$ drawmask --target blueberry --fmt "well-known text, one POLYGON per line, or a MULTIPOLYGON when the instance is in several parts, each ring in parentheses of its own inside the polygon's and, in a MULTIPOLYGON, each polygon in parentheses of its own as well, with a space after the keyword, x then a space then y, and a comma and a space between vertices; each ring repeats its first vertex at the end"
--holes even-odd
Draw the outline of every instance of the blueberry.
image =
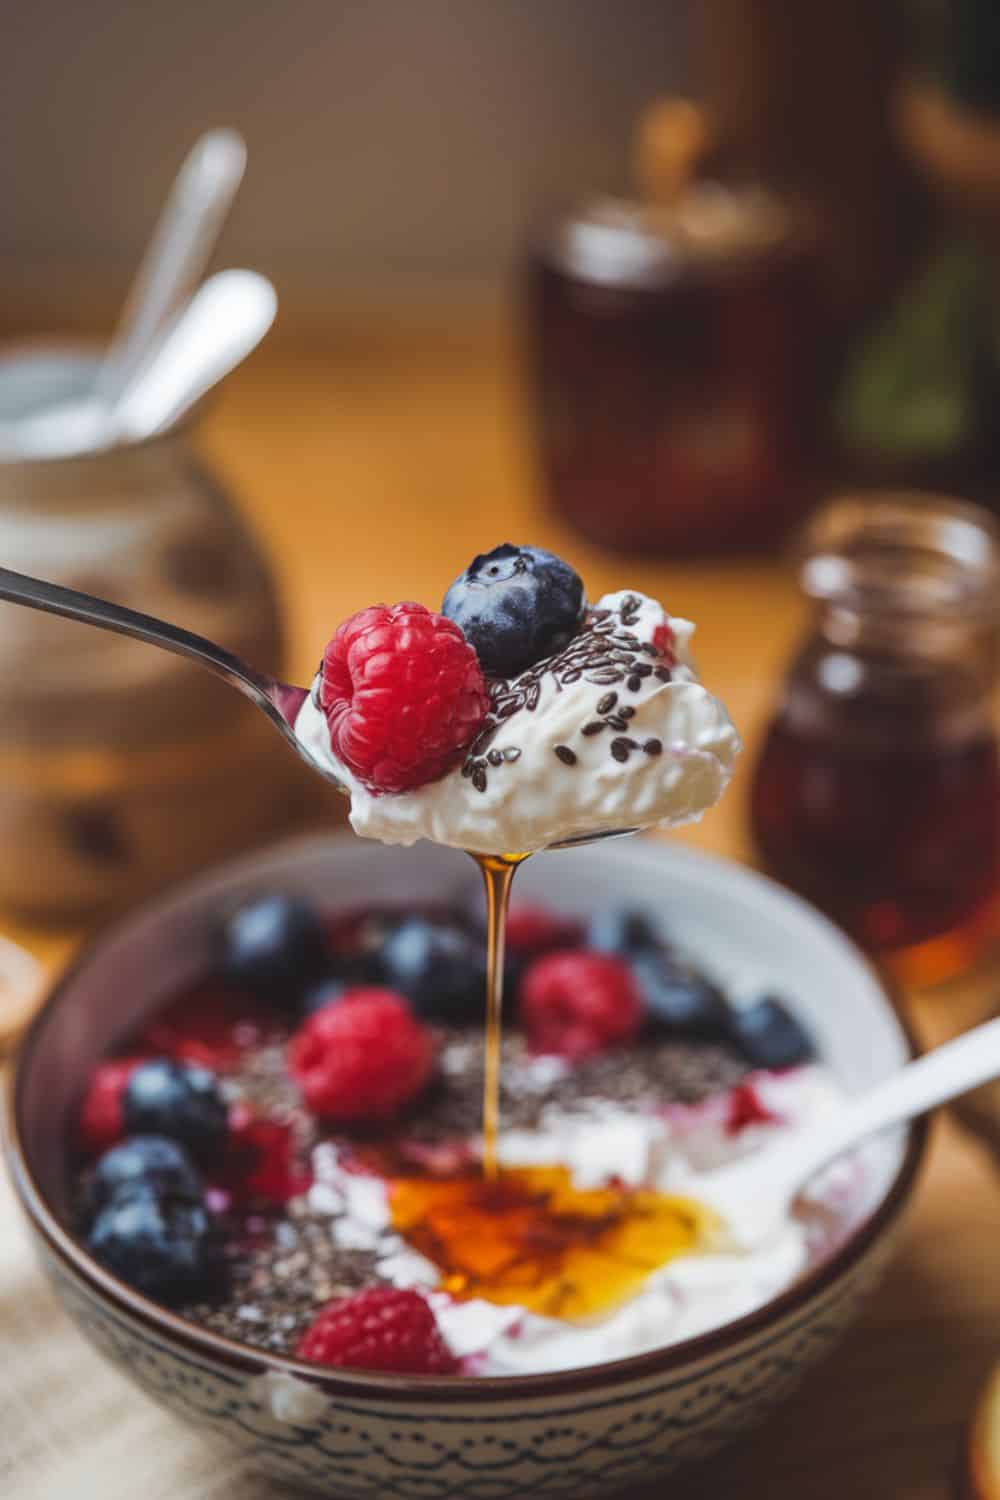
POLYGON ((643 911, 627 908, 612 908, 600 912, 591 919, 587 928, 586 946, 600 952, 630 956, 646 953, 655 953, 661 950, 664 941, 652 921, 643 911))
POLYGON ((341 999, 350 989, 356 987, 351 980, 341 977, 328 976, 319 982, 304 995, 302 1003, 302 1015, 308 1016, 330 1004, 341 999))
POLYGON ((94 1209, 100 1209, 120 1192, 144 1185, 159 1195, 169 1195, 200 1203, 203 1196, 203 1182, 184 1149, 175 1141, 162 1136, 147 1135, 133 1137, 105 1152, 96 1164, 90 1183, 90 1199, 94 1209))
POLYGON ((728 1008, 722 992, 705 976, 673 955, 643 953, 632 957, 633 968, 644 994, 648 1016, 655 1030, 682 1038, 713 1040, 725 1037, 728 1019, 728 1008))
POLYGON ((421 916, 411 916, 403 919, 388 932, 379 955, 380 981, 407 996, 416 1012, 425 1018, 451 1022, 459 1022, 483 1016, 486 973, 486 944, 465 926, 453 921, 433 921, 421 916))
POLYGON ((289 895, 275 894, 257 899, 237 909, 226 921, 219 936, 221 973, 228 982, 290 1010, 297 1009, 304 991, 322 974, 329 964, 325 935, 319 917, 307 903, 289 895))
POLYGON ((227 1132, 227 1107, 214 1074, 205 1068, 168 1059, 153 1059, 139 1065, 132 1073, 124 1091, 122 1109, 127 1132, 131 1135, 161 1135, 182 1143, 197 1163, 210 1161, 220 1156, 227 1132))
POLYGON ((586 605, 582 581, 570 566, 551 553, 535 547, 518 547, 506 542, 487 554, 478 555, 446 592, 441 611, 459 625, 474 648, 486 673, 509 678, 562 648, 578 632, 586 605))
POLYGON ((747 1006, 733 1008, 730 1016, 729 1033, 734 1043, 753 1066, 768 1069, 781 1069, 812 1060, 815 1056, 815 1046, 809 1034, 782 1001, 772 996, 764 996, 747 1006))
POLYGON ((87 1246, 96 1259, 138 1291, 161 1300, 175 1302, 214 1291, 221 1283, 223 1260, 221 1244, 215 1224, 205 1206, 178 1195, 158 1194, 146 1185, 123 1189, 97 1213, 87 1238, 87 1246))

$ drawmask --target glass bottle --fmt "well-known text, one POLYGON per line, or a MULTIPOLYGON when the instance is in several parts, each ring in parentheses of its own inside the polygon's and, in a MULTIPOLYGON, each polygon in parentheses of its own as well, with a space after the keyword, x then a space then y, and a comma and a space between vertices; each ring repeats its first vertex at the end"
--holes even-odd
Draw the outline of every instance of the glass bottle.
POLYGON ((762 857, 777 876, 820 905, 871 950, 931 951, 932 940, 950 936, 949 957, 911 970, 912 977, 939 977, 931 970, 968 960, 996 889, 1000 848, 1000 771, 991 704, 996 672, 995 620, 1000 576, 1000 534, 991 518, 977 507, 934 496, 880 494, 837 500, 821 512, 809 529, 802 557, 800 584, 816 606, 812 629, 791 663, 782 696, 755 768, 751 797, 753 831, 762 857))
POLYGON ((526 345, 541 469, 553 505, 582 533, 605 546, 671 555, 758 549, 780 535, 808 506, 824 339, 811 238, 784 202, 762 188, 707 181, 690 184, 669 207, 624 199, 595 200, 548 227, 530 246, 523 281, 526 345))

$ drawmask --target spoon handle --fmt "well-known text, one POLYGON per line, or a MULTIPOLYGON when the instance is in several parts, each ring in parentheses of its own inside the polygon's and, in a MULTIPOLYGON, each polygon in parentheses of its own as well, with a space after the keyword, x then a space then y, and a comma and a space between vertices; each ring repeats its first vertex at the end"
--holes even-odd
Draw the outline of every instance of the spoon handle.
POLYGON ((243 175, 246 161, 246 146, 238 132, 228 128, 209 131, 194 145, 177 175, 131 289, 120 321, 97 375, 95 393, 105 404, 114 406, 146 359, 163 329, 198 284, 212 254, 243 175))
POLYGON ((275 718, 275 697, 279 685, 250 667, 239 658, 206 638, 163 620, 93 596, 0 567, 0 599, 124 635, 193 660, 221 677, 275 718))
POLYGON ((1000 1017, 975 1028, 904 1067, 891 1077, 847 1104, 831 1119, 805 1132, 781 1163, 781 1177, 792 1193, 816 1172, 853 1145, 891 1126, 921 1114, 1000 1075, 1000 1017))

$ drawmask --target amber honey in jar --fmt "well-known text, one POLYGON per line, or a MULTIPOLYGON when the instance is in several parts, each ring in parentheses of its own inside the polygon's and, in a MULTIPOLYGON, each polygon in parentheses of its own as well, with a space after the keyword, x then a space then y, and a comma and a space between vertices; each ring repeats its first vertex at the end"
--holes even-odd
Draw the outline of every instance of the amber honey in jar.
POLYGON ((524 276, 525 325, 541 470, 552 505, 583 533, 603 545, 675 555, 762 548, 802 515, 813 471, 823 345, 812 243, 804 227, 778 198, 760 188, 695 181, 668 205, 620 199, 597 200, 549 226, 531 245, 524 276))
POLYGON ((974 952, 997 882, 1000 841, 1000 778, 992 701, 996 673, 995 620, 998 601, 999 534, 991 517, 974 506, 937 497, 875 493, 837 500, 820 513, 808 531, 802 557, 800 583, 816 607, 811 630, 790 665, 782 695, 755 768, 751 800, 753 830, 759 851, 776 876, 816 902, 872 951, 929 951, 934 941, 950 936, 956 963, 974 952))

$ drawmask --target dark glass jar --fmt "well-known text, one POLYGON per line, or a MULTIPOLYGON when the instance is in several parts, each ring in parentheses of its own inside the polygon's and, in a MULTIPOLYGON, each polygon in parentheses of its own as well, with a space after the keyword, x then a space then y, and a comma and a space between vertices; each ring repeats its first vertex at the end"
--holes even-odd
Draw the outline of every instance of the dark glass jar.
POLYGON ((817 606, 813 627, 791 666, 755 771, 751 800, 753 829, 759 850, 776 875, 818 903, 871 950, 907 950, 978 921, 996 890, 1000 847, 1000 776, 992 704, 996 673, 995 624, 1000 576, 1000 538, 992 518, 976 507, 936 497, 873 495, 835 501, 810 526, 801 569, 802 588, 817 606))
POLYGON ((697 184, 669 211, 616 200, 601 201, 551 227, 533 246, 525 271, 526 327, 542 472, 554 505, 578 529, 602 545, 676 555, 758 548, 775 539, 809 504, 822 364, 819 301, 811 239, 780 202, 763 191, 697 184))

